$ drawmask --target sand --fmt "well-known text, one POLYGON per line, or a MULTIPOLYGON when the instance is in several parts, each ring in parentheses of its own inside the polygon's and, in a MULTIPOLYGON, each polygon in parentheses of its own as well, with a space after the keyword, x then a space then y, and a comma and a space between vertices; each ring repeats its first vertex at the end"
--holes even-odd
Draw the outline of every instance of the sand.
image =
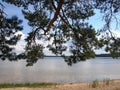
POLYGON ((67 84, 61 84, 53 86, 46 87, 36 88, 21 87, 19 88, 1 88, 0 90, 120 90, 120 80, 110 80, 112 81, 98 82, 93 84, 93 82, 89 83, 81 83, 67 84))

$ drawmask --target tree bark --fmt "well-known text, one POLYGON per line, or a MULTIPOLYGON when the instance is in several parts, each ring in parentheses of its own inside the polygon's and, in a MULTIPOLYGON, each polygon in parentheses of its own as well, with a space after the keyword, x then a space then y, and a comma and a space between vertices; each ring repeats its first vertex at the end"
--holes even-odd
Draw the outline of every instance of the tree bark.
POLYGON ((56 11, 53 18, 49 23, 45 32, 45 35, 49 30, 50 32, 50 29, 53 24, 56 20, 59 14, 61 7, 62 9, 62 5, 64 1, 65 0, 60 0, 58 3, 58 8, 57 6, 56 11))

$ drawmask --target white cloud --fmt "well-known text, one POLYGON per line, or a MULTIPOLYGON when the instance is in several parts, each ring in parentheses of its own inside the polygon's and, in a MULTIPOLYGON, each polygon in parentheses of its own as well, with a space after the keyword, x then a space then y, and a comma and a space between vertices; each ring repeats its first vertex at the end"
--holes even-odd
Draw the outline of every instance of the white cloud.
POLYGON ((113 30, 115 31, 112 31, 115 37, 120 37, 120 31, 117 30, 113 30))
POLYGON ((54 56, 56 55, 51 52, 51 50, 50 52, 48 48, 45 48, 43 51, 46 56, 52 55, 50 56, 54 56))
POLYGON ((23 40, 27 37, 26 36, 23 32, 19 31, 16 33, 14 34, 17 35, 21 35, 21 40, 23 40))
MULTIPOLYGON (((20 31, 15 34, 16 35, 20 34, 21 35, 21 39, 20 40, 14 47, 16 52, 19 53, 23 52, 26 44, 27 43, 23 40, 25 39, 27 35, 20 31)), ((52 44, 53 39, 49 40, 51 41, 40 40, 36 40, 37 43, 43 45, 45 47, 49 44, 52 44)), ((45 55, 55 55, 50 51, 49 51, 48 47, 47 49, 46 47, 43 51, 45 55)))
MULTIPOLYGON (((26 43, 24 40, 26 37, 26 35, 22 32, 20 31, 16 33, 16 35, 20 34, 21 36, 22 34, 21 39, 17 44, 15 47, 15 51, 19 53, 23 51, 24 51, 24 50, 26 43)), ((52 44, 53 39, 49 40, 51 41, 40 40, 36 40, 37 43, 41 44, 45 47, 49 44, 52 44)), ((46 54, 44 55, 55 55, 50 51, 49 51, 48 47, 47 49, 46 47, 43 52, 46 54)), ((95 50, 96 54, 107 53, 103 50, 105 49, 101 49, 99 50, 95 50)), ((113 32, 116 37, 120 37, 120 32, 118 31, 113 31, 113 32)), ((70 55, 70 53, 68 49, 65 53, 64 51, 64 54, 69 55, 70 55)), ((67 46, 69 46, 69 42, 68 44, 64 44, 67 46)))
POLYGON ((23 40, 27 37, 26 36, 23 32, 20 31, 18 32, 14 35, 19 35, 17 34, 21 35, 21 38, 19 42, 18 40, 18 42, 14 47, 16 52, 19 53, 23 52, 25 47, 26 42, 23 40))
MULTIPOLYGON (((15 51, 19 53, 24 51, 24 50, 26 43, 24 40, 25 39, 27 35, 20 31, 16 33, 16 35, 20 34, 21 36, 22 34, 21 39, 17 44, 15 47, 15 51)), ((36 40, 37 43, 41 44, 45 47, 49 44, 52 44, 53 40, 52 38, 50 41, 40 40, 36 40)), ((48 48, 45 48, 44 51, 43 51, 45 55, 54 55, 51 51, 50 52, 48 48)), ((99 50, 95 50, 96 54, 107 53, 103 50, 105 49, 101 49, 99 50)), ((113 32, 116 37, 120 37, 120 31, 113 31, 113 32)), ((68 48, 66 52, 63 53, 66 55, 70 55, 69 49, 68 48)), ((64 44, 67 46, 69 46, 69 43, 66 43, 68 44, 64 44)))

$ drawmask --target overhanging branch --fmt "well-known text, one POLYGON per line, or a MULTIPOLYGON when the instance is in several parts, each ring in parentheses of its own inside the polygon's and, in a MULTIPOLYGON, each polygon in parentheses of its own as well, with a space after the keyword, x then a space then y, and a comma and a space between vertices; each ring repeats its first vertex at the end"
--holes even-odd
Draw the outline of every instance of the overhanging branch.
MULTIPOLYGON (((61 19, 67 27, 71 28, 72 29, 73 29, 69 23, 69 22, 65 20, 61 14, 59 14, 59 15, 61 19)), ((55 10, 57 10, 57 9, 54 4, 54 2, 52 0, 52 5, 55 10)), ((64 16, 65 18, 65 15, 64 16)))
MULTIPOLYGON (((63 5, 64 0, 59 0, 58 4, 58 8, 57 6, 56 11, 53 18, 49 23, 45 32, 45 35, 49 30, 50 32, 50 29, 53 24, 56 20, 58 15, 59 15, 60 10, 62 7, 62 3, 63 5)), ((53 1, 52 0, 52 2, 53 2, 53 1)))

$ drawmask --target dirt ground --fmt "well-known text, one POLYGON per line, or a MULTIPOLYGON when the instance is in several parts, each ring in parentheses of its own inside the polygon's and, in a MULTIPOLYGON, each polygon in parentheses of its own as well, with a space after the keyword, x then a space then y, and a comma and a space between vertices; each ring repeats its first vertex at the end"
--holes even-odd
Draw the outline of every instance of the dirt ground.
POLYGON ((106 82, 102 82, 92 83, 94 82, 90 83, 83 83, 69 84, 61 84, 53 86, 46 87, 36 88, 29 88, 25 87, 17 88, 1 88, 0 90, 120 90, 120 80, 113 80, 111 81, 106 82))

